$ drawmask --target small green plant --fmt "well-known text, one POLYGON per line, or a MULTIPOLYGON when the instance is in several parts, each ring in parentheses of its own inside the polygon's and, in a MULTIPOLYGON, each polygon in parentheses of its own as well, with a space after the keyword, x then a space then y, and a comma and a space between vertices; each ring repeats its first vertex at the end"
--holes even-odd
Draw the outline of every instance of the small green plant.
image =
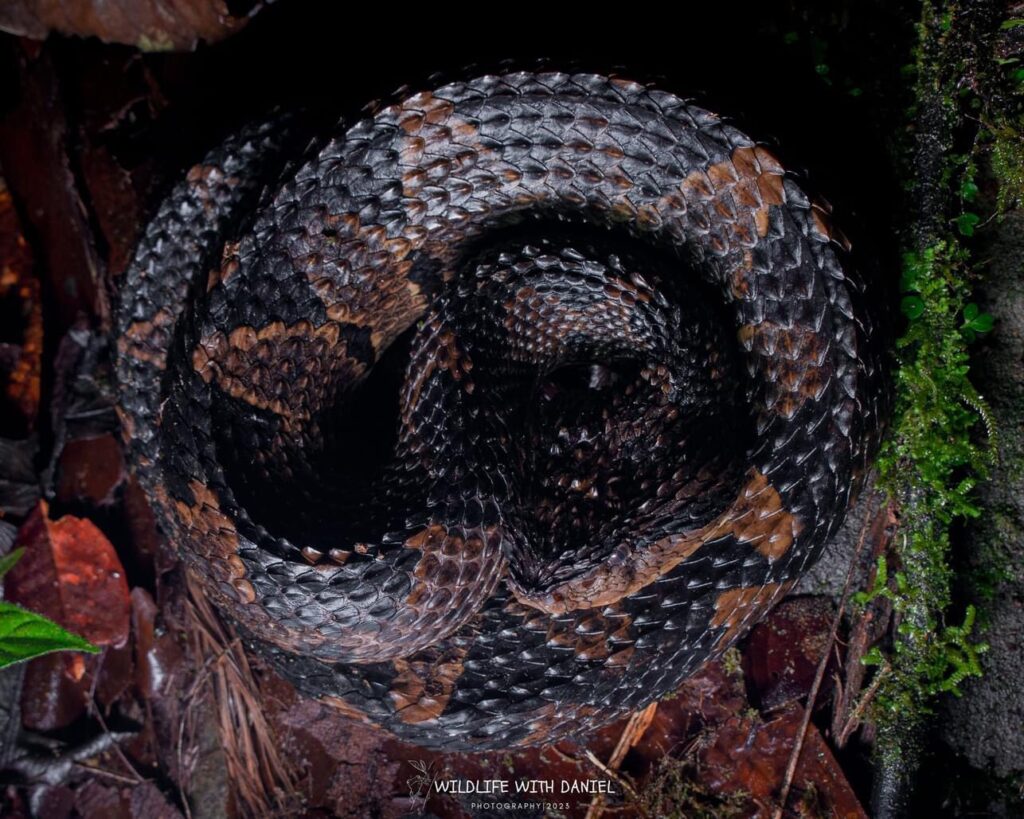
POLYGON ((990 314, 981 312, 977 304, 969 303, 964 307, 963 314, 964 321, 961 325, 961 331, 964 335, 967 342, 972 343, 978 335, 984 334, 990 331, 994 324, 994 317, 990 314))
MULTIPOLYGON (((99 649, 88 641, 67 631, 51 620, 14 604, 0 600, 0 669, 5 667, 56 651, 70 650, 96 653, 99 649)), ((22 547, 0 559, 0 580, 18 562, 24 551, 22 547)))
POLYGON ((739 650, 734 646, 726 651, 722 656, 722 663, 724 671, 730 676, 742 678, 742 656, 739 650))
MULTIPOLYGON (((948 692, 960 697, 960 685, 966 678, 982 674, 979 655, 988 650, 987 644, 971 642, 976 616, 975 606, 967 606, 962 626, 929 626, 931 649, 919 655, 920 664, 913 669, 917 683, 917 693, 923 696, 926 709, 928 699, 938 694, 948 692)), ((903 618, 907 608, 907 602, 913 598, 909 593, 907 576, 902 572, 895 572, 890 581, 885 555, 878 558, 875 581, 872 587, 853 596, 853 602, 861 607, 878 597, 886 598, 892 603, 896 616, 901 622, 899 628, 906 636, 910 627, 903 618)), ((890 661, 879 646, 874 646, 860 661, 867 666, 887 667, 890 661)))
POLYGON ((954 220, 960 233, 966 237, 972 237, 976 227, 981 220, 979 215, 969 211, 961 214, 954 220))

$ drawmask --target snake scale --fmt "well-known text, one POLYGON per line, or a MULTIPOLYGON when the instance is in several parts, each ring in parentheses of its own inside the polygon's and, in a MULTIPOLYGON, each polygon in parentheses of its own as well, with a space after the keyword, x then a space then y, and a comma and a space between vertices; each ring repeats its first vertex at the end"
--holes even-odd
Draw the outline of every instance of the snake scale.
POLYGON ((162 527, 218 609, 300 690, 410 741, 455 750, 536 744, 601 725, 664 694, 732 643, 790 589, 840 525, 870 454, 878 420, 871 324, 862 287, 845 267, 845 240, 770 151, 712 113, 647 85, 602 75, 538 71, 489 74, 395 97, 301 149, 283 116, 248 127, 209 153, 168 196, 150 222, 123 283, 116 330, 121 419, 129 453, 162 527))

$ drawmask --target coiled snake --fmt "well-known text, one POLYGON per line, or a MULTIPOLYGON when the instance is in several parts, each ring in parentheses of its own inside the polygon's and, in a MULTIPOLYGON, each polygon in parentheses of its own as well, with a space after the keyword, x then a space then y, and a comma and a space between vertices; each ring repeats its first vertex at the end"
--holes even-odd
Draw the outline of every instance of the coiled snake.
POLYGON ((296 163, 286 118, 251 127, 212 151, 170 195, 148 227, 123 285, 117 332, 120 411, 131 456, 163 526, 214 603, 301 689, 412 741, 456 749, 534 744, 600 724, 659 697, 732 642, 792 586, 841 523, 876 426, 869 325, 825 207, 809 200, 770 152, 716 116, 648 86, 598 75, 527 72, 485 76, 406 96, 315 145, 296 163))

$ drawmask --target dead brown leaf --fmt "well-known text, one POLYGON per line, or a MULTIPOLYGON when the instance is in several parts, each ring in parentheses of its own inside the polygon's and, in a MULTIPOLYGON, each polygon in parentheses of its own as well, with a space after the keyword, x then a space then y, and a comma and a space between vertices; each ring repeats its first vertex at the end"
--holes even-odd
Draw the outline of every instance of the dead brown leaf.
MULTIPOLYGON (((755 812, 751 815, 767 817, 772 815, 791 751, 803 722, 803 707, 792 702, 777 717, 766 721, 757 716, 737 716, 718 728, 713 739, 699 756, 703 782, 717 793, 746 793, 755 812)), ((837 761, 813 723, 804 738, 804 747, 794 777, 793 794, 788 802, 787 815, 810 816, 824 815, 860 819, 866 815, 837 761)))
POLYGON ((11 33, 35 39, 44 39, 50 32, 87 37, 96 37, 105 42, 133 45, 147 51, 193 50, 200 41, 216 42, 239 30, 263 3, 254 3, 245 15, 233 14, 224 0, 8 0, 0 9, 0 28, 11 33))

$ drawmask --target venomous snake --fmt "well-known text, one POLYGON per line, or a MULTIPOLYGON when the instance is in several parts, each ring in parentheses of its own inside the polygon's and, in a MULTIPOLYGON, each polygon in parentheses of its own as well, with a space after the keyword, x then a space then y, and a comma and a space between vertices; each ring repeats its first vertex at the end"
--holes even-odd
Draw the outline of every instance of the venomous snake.
POLYGON ((650 86, 594 74, 516 72, 459 81, 379 104, 351 127, 340 126, 298 155, 286 117, 252 126, 217 147, 173 190, 149 224, 124 281, 116 328, 121 419, 129 453, 162 527, 213 602, 301 690, 410 741, 457 750, 536 744, 600 725, 669 692, 707 660, 719 654, 791 587, 840 526, 877 429, 871 325, 827 207, 809 199, 772 153, 715 115, 650 86))

